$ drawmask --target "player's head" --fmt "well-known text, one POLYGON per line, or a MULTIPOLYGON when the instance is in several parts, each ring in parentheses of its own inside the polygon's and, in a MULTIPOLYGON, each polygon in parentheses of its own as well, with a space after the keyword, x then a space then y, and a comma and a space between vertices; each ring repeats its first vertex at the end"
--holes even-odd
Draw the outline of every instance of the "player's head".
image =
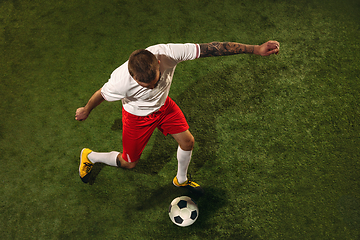
POLYGON ((157 59, 154 54, 149 51, 144 49, 140 49, 135 51, 130 55, 128 65, 128 69, 130 74, 134 79, 136 81, 142 86, 150 88, 154 88, 158 81, 160 77, 159 65, 159 61, 157 59))

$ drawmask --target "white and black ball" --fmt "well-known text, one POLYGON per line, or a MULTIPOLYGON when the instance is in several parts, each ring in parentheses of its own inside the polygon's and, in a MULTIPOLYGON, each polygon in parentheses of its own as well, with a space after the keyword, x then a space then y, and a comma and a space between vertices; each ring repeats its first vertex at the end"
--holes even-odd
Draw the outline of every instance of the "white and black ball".
POLYGON ((197 219, 199 215, 199 212, 197 204, 189 197, 187 196, 182 196, 174 199, 171 203, 169 207, 169 216, 173 223, 179 226, 184 227, 188 226, 194 223, 197 219))

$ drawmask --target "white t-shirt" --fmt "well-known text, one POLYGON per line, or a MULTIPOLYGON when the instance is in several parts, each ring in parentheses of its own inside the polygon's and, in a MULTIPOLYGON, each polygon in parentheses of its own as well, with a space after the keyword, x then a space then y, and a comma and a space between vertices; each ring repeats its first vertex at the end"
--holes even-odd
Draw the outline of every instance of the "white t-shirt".
POLYGON ((197 44, 188 43, 186 44, 161 44, 148 47, 147 50, 153 53, 160 62, 160 67, 161 77, 156 88, 150 89, 140 86, 131 76, 128 70, 128 61, 123 64, 112 72, 111 76, 107 83, 102 87, 101 94, 106 101, 113 101, 122 100, 122 103, 125 110, 130 113, 139 116, 146 116, 160 109, 164 104, 169 92, 175 69, 177 64, 183 61, 199 58, 200 54, 200 46, 197 44))

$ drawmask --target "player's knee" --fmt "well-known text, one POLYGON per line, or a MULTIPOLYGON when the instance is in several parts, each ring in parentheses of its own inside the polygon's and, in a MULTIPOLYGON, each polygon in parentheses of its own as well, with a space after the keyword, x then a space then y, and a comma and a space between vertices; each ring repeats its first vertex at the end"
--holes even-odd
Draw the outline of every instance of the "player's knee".
POLYGON ((135 162, 129 163, 124 166, 124 168, 128 169, 132 169, 135 168, 136 164, 137 166, 137 161, 135 162))
POLYGON ((133 163, 126 162, 123 162, 119 163, 121 164, 117 163, 118 167, 120 167, 126 169, 131 169, 135 168, 135 167, 137 164, 137 162, 131 162, 133 163))
POLYGON ((192 137, 189 143, 189 147, 191 147, 191 151, 193 149, 195 144, 195 140, 193 136, 192 137))
POLYGON ((184 151, 189 151, 193 149, 194 148, 195 140, 193 136, 191 135, 185 142, 180 145, 181 149, 186 150, 184 151))
POLYGON ((124 160, 120 154, 119 154, 116 161, 117 165, 117 167, 128 169, 132 169, 137 165, 138 161, 137 159, 135 162, 128 162, 124 160))

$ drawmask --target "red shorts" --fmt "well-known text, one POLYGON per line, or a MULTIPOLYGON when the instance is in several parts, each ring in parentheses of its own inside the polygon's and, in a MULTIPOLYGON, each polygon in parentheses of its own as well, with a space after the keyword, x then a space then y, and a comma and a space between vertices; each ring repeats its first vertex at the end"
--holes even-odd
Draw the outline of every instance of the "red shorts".
POLYGON ((122 156, 125 161, 130 162, 134 162, 139 159, 155 128, 158 128, 165 136, 168 134, 175 134, 183 132, 189 129, 188 124, 182 112, 175 102, 168 96, 164 105, 157 111, 147 116, 136 116, 122 109, 122 114, 123 132, 122 136, 123 150, 122 156))

